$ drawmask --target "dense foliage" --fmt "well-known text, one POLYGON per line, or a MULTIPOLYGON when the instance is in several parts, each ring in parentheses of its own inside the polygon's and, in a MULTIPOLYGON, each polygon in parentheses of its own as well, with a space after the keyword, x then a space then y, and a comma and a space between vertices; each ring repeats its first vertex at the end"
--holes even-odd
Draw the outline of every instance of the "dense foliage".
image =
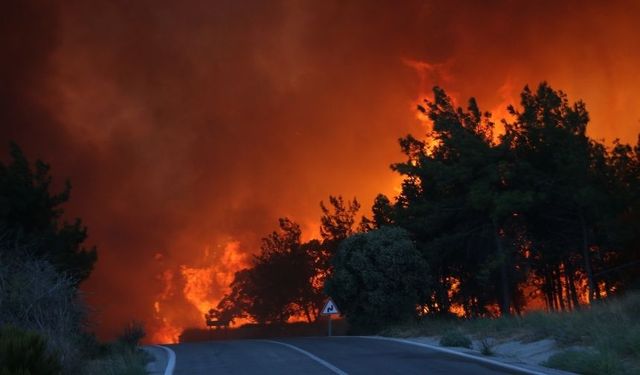
POLYGON ((109 346, 101 344, 88 332, 87 313, 78 285, 90 275, 96 260, 96 248, 87 249, 83 246, 86 236, 86 229, 78 218, 72 223, 64 221, 63 205, 69 200, 70 187, 68 183, 62 192, 54 194, 48 165, 38 160, 32 165, 17 145, 11 145, 9 163, 0 162, 0 374, 90 374, 129 373, 133 369, 139 373, 145 373, 144 365, 148 358, 136 347, 144 333, 140 324, 128 326, 118 344, 111 345, 115 350, 106 350, 109 346))
POLYGON ((55 356, 48 352, 47 343, 45 339, 35 332, 22 330, 11 326, 6 326, 0 329, 0 374, 50 375, 61 374, 61 368, 60 364, 55 356))
POLYGON ((81 220, 77 219, 71 223, 62 220, 63 212, 62 206, 70 197, 70 182, 66 183, 65 189, 59 193, 51 192, 52 178, 49 172, 50 167, 39 159, 32 166, 19 147, 12 143, 10 150, 11 161, 6 164, 0 162, 0 239, 12 246, 1 246, 0 254, 9 257, 20 257, 26 254, 46 259, 53 263, 59 271, 68 275, 78 284, 89 276, 97 257, 96 248, 87 249, 82 246, 87 234, 81 220))
POLYGON ((355 232, 355 218, 360 206, 356 200, 345 203, 344 198, 331 196, 329 200, 330 206, 320 205, 323 213, 321 229, 322 241, 312 240, 302 244, 300 226, 286 218, 279 219, 280 228, 263 239, 260 254, 253 258, 253 267, 237 272, 231 286, 231 292, 226 295, 210 315, 220 321, 231 321, 237 318, 250 318, 258 323, 285 322, 293 316, 303 317, 310 322, 317 319, 320 306, 325 298, 323 287, 326 278, 332 271, 331 262, 341 242, 355 232))
POLYGON ((313 243, 302 245, 300 239, 301 231, 299 225, 283 217, 280 221, 280 231, 275 231, 263 239, 261 253, 254 258, 254 265, 251 269, 239 272, 236 276, 231 286, 233 291, 220 302, 220 311, 212 315, 221 320, 232 320, 236 317, 242 317, 249 315, 259 322, 284 322, 294 315, 304 315, 310 322, 317 314, 318 294, 311 284, 314 276, 313 259, 310 255, 313 243))
POLYGON ((340 307, 342 313, 348 315, 355 330, 376 328, 388 323, 411 319, 415 314, 415 310, 421 299, 420 293, 429 285, 429 273, 427 264, 415 247, 407 231, 396 227, 382 227, 376 230, 353 235, 342 242, 334 260, 335 268, 333 275, 325 285, 326 291, 340 307))
POLYGON ((584 102, 569 103, 566 95, 543 83, 534 90, 524 87, 519 107, 509 106, 509 118, 497 126, 490 113, 481 111, 473 98, 465 109, 456 107, 444 91, 436 86, 433 99, 417 107, 433 124, 429 132, 420 138, 408 135, 399 141, 407 160, 391 165, 403 178, 401 192, 394 200, 380 194, 374 201, 371 219, 363 218, 358 228, 354 227, 359 204, 331 196, 332 211, 322 204, 322 241, 281 247, 301 249, 275 252, 264 246, 253 267, 236 274, 233 289, 217 310, 250 317, 258 321, 286 320, 303 306, 315 306, 322 297, 320 281, 353 325, 375 327, 384 319, 392 320, 453 313, 468 317, 522 314, 529 300, 542 301, 550 311, 570 310, 639 285, 640 249, 637 245, 640 234, 640 142, 634 146, 615 141, 610 147, 587 136, 589 117, 584 102), (262 299, 274 302, 267 319, 254 308, 262 299), (307 259, 280 269, 281 257, 307 259), (287 298, 273 298, 273 292, 287 291, 287 298), (386 306, 395 306, 399 309, 387 312, 386 306), (259 279, 264 272, 275 274, 259 279), (259 291, 259 285, 270 285, 259 291))

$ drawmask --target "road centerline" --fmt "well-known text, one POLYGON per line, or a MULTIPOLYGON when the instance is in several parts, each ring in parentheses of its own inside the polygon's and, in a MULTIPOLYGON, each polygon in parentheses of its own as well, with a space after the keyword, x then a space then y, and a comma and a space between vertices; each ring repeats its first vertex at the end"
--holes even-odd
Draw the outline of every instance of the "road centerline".
POLYGON ((325 367, 329 369, 336 374, 341 375, 349 375, 344 371, 343 371, 337 367, 307 351, 304 350, 296 346, 282 342, 273 340, 258 340, 260 341, 272 343, 281 345, 287 347, 300 353, 310 358, 325 367))

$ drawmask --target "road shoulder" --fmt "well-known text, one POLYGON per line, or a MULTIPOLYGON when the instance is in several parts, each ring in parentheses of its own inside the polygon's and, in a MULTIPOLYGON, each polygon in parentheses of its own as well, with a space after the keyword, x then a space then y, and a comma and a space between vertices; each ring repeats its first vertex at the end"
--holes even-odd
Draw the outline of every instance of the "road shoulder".
MULTIPOLYGON (((167 372, 169 364, 170 355, 166 348, 158 345, 149 345, 141 348, 151 355, 154 359, 153 361, 147 364, 146 369, 147 373, 151 375, 168 375, 167 372)), ((171 371, 169 374, 173 373, 171 371)), ((174 361, 175 364, 175 358, 174 361)))
POLYGON ((443 347, 439 345, 437 338, 429 337, 395 338, 380 336, 359 336, 359 337, 372 339, 385 340, 400 342, 410 345, 420 346, 446 353, 488 363, 508 369, 519 371, 526 374, 535 375, 576 375, 568 372, 541 366, 535 363, 524 361, 516 356, 506 355, 499 355, 485 356, 478 350, 454 347, 443 347))

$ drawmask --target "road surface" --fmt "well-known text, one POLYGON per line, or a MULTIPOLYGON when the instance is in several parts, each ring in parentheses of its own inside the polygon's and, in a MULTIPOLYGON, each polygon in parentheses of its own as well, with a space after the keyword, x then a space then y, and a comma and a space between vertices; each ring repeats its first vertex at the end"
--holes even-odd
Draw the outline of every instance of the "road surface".
POLYGON ((420 347, 397 341, 356 337, 315 337, 311 338, 294 338, 267 340, 253 340, 221 341, 167 345, 175 355, 174 375, 225 374, 369 374, 444 374, 448 375, 461 374, 487 375, 492 374, 531 374, 536 372, 522 372, 518 370, 455 355, 424 347, 420 347))

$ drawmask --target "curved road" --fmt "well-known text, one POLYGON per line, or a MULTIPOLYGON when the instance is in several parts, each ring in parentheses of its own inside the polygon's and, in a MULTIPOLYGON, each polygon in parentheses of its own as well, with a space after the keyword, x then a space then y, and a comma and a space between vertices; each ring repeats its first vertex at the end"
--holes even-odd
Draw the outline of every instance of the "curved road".
POLYGON ((193 375, 204 374, 393 374, 471 374, 478 375, 501 374, 530 374, 541 373, 526 370, 522 371, 455 355, 424 347, 417 346, 398 341, 353 337, 314 337, 310 338, 292 338, 272 340, 254 340, 220 341, 197 343, 188 343, 166 346, 174 352, 176 358, 174 374, 178 375, 185 374, 193 375))

